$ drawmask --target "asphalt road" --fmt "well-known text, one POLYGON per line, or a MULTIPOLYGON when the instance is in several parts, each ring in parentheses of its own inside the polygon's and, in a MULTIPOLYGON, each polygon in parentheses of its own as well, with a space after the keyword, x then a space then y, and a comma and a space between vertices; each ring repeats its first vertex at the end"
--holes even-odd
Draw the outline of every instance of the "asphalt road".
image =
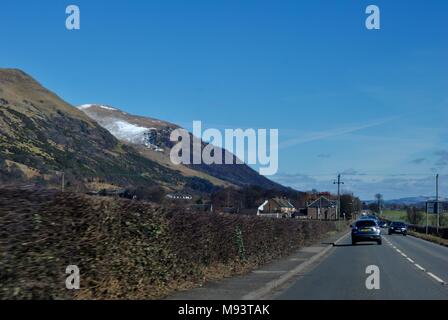
POLYGON ((290 281, 287 286, 279 289, 274 295, 275 299, 295 300, 312 299, 324 300, 367 299, 397 300, 406 299, 418 300, 433 299, 448 300, 448 284, 441 283, 441 281, 448 283, 448 248, 409 236, 405 237, 401 235, 383 235, 383 245, 372 244, 368 243, 352 246, 349 234, 335 245, 331 252, 325 259, 312 269, 290 281), (366 289, 366 279, 370 276, 366 272, 366 268, 372 265, 379 267, 379 289, 366 289))

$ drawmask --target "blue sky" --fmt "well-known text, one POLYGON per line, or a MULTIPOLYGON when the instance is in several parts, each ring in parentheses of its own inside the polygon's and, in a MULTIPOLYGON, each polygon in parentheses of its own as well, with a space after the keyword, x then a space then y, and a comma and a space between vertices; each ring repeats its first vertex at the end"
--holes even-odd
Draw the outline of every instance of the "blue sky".
POLYGON ((448 32, 446 25, 448 2, 439 0, 391 1, 346 0, 342 1, 179 1, 59 1, 53 0, 41 1, 3 0, 0 5, 0 67, 19 67, 72 104, 103 103, 118 107, 128 112, 163 119, 191 128, 192 120, 201 120, 206 128, 278 128, 280 132, 279 173, 271 179, 302 190, 316 189, 334 191, 333 179, 337 173, 343 173, 345 191, 352 191, 368 200, 379 191, 387 198, 433 194, 433 174, 441 173, 441 193, 448 197, 448 89, 448 32), (81 31, 65 30, 65 7, 70 4, 79 5, 81 12, 81 31), (365 9, 371 3, 381 8, 381 30, 368 31, 365 27, 365 9))

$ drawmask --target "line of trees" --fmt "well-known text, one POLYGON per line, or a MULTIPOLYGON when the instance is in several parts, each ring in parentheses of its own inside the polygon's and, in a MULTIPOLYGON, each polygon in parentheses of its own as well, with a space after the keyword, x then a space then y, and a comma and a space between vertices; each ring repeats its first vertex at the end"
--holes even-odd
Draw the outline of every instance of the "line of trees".
POLYGON ((298 208, 305 206, 305 193, 290 189, 278 190, 272 189, 270 190, 262 188, 258 186, 248 186, 240 189, 232 188, 222 188, 217 190, 211 194, 211 200, 215 208, 227 208, 250 209, 258 208, 266 199, 277 197, 283 197, 288 198, 295 207, 298 208))
POLYGON ((356 197, 352 194, 344 194, 340 196, 341 214, 345 214, 346 219, 350 219, 354 217, 354 214, 358 213, 362 210, 363 206, 363 204, 361 200, 357 197, 356 197))

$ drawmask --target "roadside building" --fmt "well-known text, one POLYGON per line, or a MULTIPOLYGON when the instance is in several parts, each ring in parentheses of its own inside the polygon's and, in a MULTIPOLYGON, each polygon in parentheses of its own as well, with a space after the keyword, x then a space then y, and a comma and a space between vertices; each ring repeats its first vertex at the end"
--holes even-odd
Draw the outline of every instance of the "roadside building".
POLYGON ((310 219, 307 214, 307 208, 300 208, 291 216, 294 218, 303 220, 310 219))
POLYGON ((258 209, 257 214, 258 216, 269 217, 279 218, 286 217, 292 217, 295 212, 296 212, 296 208, 292 205, 288 199, 284 198, 280 198, 276 197, 277 198, 272 198, 265 201, 258 209))
POLYGON ((129 191, 126 189, 116 188, 118 189, 104 189, 97 191, 90 191, 86 193, 88 195, 104 197, 110 197, 125 198, 129 198, 129 191))
POLYGON ((172 200, 191 200, 194 198, 190 195, 185 193, 176 192, 178 193, 170 193, 166 195, 166 198, 172 200))
POLYGON ((307 206, 307 215, 309 219, 320 220, 337 220, 337 208, 338 202, 335 200, 331 200, 324 196, 320 196, 319 198, 311 202, 307 206))

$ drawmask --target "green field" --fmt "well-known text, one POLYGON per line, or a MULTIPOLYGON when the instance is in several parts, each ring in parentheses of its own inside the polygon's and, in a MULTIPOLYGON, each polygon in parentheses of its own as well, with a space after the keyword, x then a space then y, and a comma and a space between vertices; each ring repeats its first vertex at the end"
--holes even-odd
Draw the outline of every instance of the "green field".
POLYGON ((403 211, 393 210, 384 210, 382 215, 381 217, 388 220, 393 221, 400 221, 407 222, 407 216, 406 211, 402 210, 403 211))
MULTIPOLYGON (((382 215, 381 217, 388 220, 393 221, 402 221, 408 223, 407 215, 406 211, 402 210, 385 210, 382 215)), ((440 215, 440 225, 443 226, 448 226, 448 214, 446 213, 440 215)), ((429 216, 429 225, 434 226, 436 226, 437 222, 437 216, 432 214, 430 215, 429 216)), ((419 224, 422 225, 426 225, 426 213, 422 211, 421 214, 421 218, 422 218, 419 224)))

